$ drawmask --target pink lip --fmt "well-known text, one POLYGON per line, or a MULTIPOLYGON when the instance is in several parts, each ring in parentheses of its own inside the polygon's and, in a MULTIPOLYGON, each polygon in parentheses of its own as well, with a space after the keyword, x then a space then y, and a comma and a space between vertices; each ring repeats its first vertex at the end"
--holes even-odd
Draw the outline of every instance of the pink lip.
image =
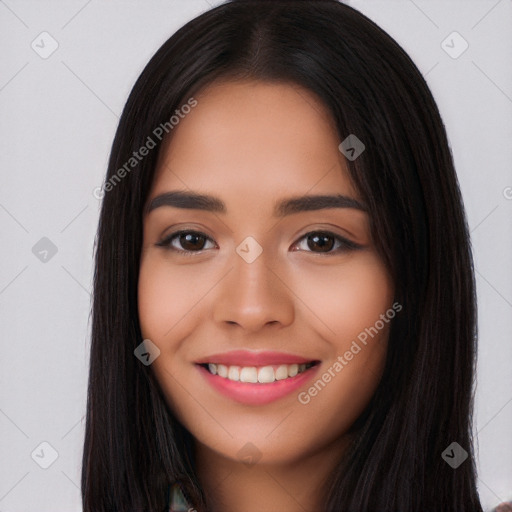
POLYGON ((212 374, 204 366, 196 365, 200 373, 212 387, 225 396, 237 402, 249 405, 262 405, 270 403, 279 399, 297 390, 302 386, 316 374, 320 365, 318 364, 293 377, 265 384, 259 383, 247 383, 234 381, 212 374))
POLYGON ((204 364, 208 363, 221 364, 228 366, 234 365, 241 366, 264 366, 284 364, 301 364, 314 361, 316 359, 307 359, 303 357, 283 352, 269 351, 252 352, 245 350, 236 350, 218 354, 214 354, 196 361, 197 364, 204 364))

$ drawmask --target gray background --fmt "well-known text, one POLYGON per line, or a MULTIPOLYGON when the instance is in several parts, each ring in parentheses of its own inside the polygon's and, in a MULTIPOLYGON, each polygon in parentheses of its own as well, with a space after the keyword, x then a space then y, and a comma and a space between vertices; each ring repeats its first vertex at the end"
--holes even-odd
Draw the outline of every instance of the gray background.
MULTIPOLYGON (((214 4, 211 0, 134 1, 66 0, 54 1, 0 0, 0 36, 2 63, 0 70, 0 202, 1 244, 0 287, 1 362, 0 377, 0 512, 65 512, 81 510, 79 484, 84 425, 90 325, 89 312, 93 266, 92 253, 100 202, 91 193, 102 182, 118 118, 133 83, 152 54, 179 27, 214 4), (50 50, 55 39, 59 48, 45 59, 40 54, 50 50), (39 241, 46 236, 58 251, 53 256, 47 241, 39 241)), ((512 0, 435 1, 419 0, 355 0, 350 3, 383 27, 406 49, 426 77, 445 121, 467 210, 477 268, 480 338, 474 430, 478 440, 479 490, 486 510, 512 496, 512 225, 512 120, 512 0), (468 50, 454 58, 464 47, 464 41, 451 33, 457 31, 469 45, 468 50)))

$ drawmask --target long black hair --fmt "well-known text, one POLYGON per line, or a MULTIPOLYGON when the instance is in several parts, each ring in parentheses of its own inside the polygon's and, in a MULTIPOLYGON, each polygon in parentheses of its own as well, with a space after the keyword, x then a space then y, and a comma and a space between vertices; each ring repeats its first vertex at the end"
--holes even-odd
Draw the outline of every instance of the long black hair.
POLYGON ((393 278, 398 302, 404 307, 391 324, 385 369, 375 395, 354 425, 355 439, 326 485, 321 512, 478 512, 482 510, 477 493, 472 433, 473 393, 477 336, 474 271, 466 217, 444 125, 426 81, 403 49, 384 31, 358 11, 335 0, 234 0, 212 9, 190 21, 164 43, 144 69, 127 100, 114 141, 110 157, 96 243, 91 354, 82 476, 83 512, 144 511, 159 512, 165 509, 169 482, 180 481, 198 512, 209 508, 195 470, 192 435, 175 419, 151 373, 133 354, 142 339, 138 320, 137 289, 142 239, 142 214, 156 166, 162 128, 170 129, 169 119, 202 88, 218 79, 251 79, 302 86, 314 93, 328 107, 337 128, 340 142, 353 133, 365 143, 365 150, 357 160, 346 159, 350 176, 369 209, 372 237, 393 278), (442 453, 455 442, 469 455, 456 469, 442 453), (130 160, 142 146, 149 146, 150 137, 154 146, 143 159, 130 160))

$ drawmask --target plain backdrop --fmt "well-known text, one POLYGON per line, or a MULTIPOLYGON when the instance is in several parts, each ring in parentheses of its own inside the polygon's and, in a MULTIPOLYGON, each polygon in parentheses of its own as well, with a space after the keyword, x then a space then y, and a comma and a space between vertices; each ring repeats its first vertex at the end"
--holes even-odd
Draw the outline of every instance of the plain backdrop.
MULTIPOLYGON (((1 342, 0 397, 0 512, 68 512, 81 510, 80 479, 88 364, 93 247, 100 206, 92 191, 102 183, 117 122, 132 85, 151 56, 175 30, 214 4, 213 0, 66 0, 0 0, 0 173, 0 316, 1 342)), ((447 130, 466 207, 474 251, 479 305, 479 348, 475 424, 479 473, 478 486, 486 510, 512 497, 512 192, 512 0, 433 1, 429 0, 356 0, 349 3, 375 21, 404 47, 426 78, 438 104, 447 130)))

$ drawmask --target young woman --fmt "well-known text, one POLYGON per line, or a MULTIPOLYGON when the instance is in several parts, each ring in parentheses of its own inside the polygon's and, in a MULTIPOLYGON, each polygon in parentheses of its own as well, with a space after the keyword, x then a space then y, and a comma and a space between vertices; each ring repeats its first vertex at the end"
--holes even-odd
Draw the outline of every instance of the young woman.
POLYGON ((90 375, 82 479, 84 512, 189 510, 216 512, 340 512, 482 511, 477 492, 471 421, 476 344, 476 310, 474 277, 467 222, 444 126, 429 89, 415 65, 395 41, 361 13, 335 0, 235 0, 210 10, 186 24, 159 49, 138 79, 124 109, 111 153, 97 239, 90 375))

